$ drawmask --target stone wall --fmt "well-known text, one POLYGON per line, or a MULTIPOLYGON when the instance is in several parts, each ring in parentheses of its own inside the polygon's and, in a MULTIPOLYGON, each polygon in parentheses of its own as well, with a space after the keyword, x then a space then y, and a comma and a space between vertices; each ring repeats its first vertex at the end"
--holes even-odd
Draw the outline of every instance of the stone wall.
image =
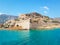
POLYGON ((30 20, 28 18, 27 20, 17 21, 16 20, 15 27, 22 27, 22 29, 30 29, 30 20))

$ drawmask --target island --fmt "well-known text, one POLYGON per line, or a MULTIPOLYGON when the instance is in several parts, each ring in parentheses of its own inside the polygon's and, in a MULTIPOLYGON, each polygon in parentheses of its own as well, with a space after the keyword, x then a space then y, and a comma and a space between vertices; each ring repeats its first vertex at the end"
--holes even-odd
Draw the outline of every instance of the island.
POLYGON ((54 20, 54 19, 47 16, 45 16, 41 14, 34 12, 33 13, 23 14, 19 15, 18 18, 14 19, 8 20, 2 24, 0 24, 0 29, 4 29, 13 30, 23 30, 36 29, 47 29, 60 28, 60 21, 56 20, 54 20))

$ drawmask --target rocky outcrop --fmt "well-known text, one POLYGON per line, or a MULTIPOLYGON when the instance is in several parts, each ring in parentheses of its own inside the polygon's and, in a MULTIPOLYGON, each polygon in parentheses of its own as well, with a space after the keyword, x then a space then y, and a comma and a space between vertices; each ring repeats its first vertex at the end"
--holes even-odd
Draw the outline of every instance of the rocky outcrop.
POLYGON ((44 16, 38 13, 34 12, 33 13, 25 14, 18 15, 20 16, 18 18, 13 20, 8 20, 5 24, 4 22, 4 27, 7 28, 12 29, 10 28, 15 29, 40 29, 45 28, 43 29, 47 28, 46 29, 50 28, 48 29, 53 28, 60 27, 59 23, 60 25, 60 22, 58 21, 56 21, 52 19, 47 16, 44 16), (57 26, 56 27, 56 25, 57 25, 57 26), (12 28, 13 27, 15 28, 12 28))

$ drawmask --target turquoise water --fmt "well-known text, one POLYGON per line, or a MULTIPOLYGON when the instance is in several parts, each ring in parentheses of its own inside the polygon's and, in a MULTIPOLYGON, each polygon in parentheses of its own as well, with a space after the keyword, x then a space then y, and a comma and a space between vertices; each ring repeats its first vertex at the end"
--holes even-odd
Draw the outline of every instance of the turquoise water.
POLYGON ((39 30, 26 30, 18 31, 14 30, 16 31, 12 30, 14 31, 9 30, 11 31, 7 30, 0 30, 0 45, 60 45, 60 29, 54 29, 52 30, 41 30, 43 31, 39 30))

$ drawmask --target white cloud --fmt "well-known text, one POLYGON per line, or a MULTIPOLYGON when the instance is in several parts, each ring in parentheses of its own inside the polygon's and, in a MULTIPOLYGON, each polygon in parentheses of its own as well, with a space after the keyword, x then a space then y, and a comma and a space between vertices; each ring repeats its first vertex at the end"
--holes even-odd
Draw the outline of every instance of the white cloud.
POLYGON ((46 14, 44 15, 48 14, 50 8, 47 6, 44 6, 40 7, 40 10, 44 13, 42 14, 46 14))
POLYGON ((43 8, 47 10, 49 10, 48 6, 44 6, 43 8))

